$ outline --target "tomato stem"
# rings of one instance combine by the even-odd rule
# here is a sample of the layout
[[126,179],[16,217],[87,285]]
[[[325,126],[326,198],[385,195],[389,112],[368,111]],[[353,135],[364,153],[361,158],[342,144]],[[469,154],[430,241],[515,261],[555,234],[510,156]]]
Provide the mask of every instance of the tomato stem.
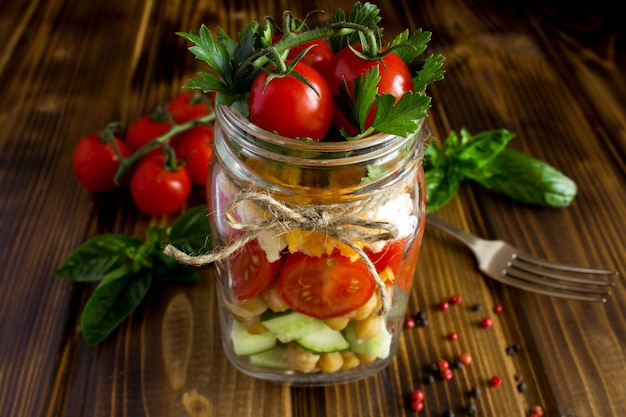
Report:
[[[207,124],[215,119],[215,112],[213,111],[206,115],[181,124],[177,124],[172,121],[171,123],[171,127],[167,132],[147,143],[130,156],[124,157],[115,142],[113,142],[115,150],[119,160],[119,167],[114,178],[115,184],[119,185],[124,177],[129,168],[133,166],[136,162],[152,150],[160,146],[166,148],[170,148],[167,142],[174,136],[179,133],[187,130],[198,124]],[[169,159],[166,155],[166,160]]]
[[332,23],[326,26],[299,33],[290,32],[288,36],[284,36],[277,42],[266,48],[261,49],[248,58],[240,67],[236,72],[235,77],[243,77],[243,73],[251,66],[261,68],[270,61],[283,69],[279,58],[282,53],[294,47],[314,40],[337,36],[347,36],[357,32],[362,33],[368,45],[368,50],[372,56],[376,56],[380,50],[379,38],[376,36],[376,32],[369,27],[349,22],[339,22],[337,23]]

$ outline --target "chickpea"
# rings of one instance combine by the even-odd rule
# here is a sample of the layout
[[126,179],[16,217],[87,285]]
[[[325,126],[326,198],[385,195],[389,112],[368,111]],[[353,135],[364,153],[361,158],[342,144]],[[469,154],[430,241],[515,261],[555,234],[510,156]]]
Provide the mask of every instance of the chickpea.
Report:
[[369,316],[373,313],[377,311],[377,307],[379,303],[378,291],[375,291],[368,301],[360,307],[349,313],[345,316],[356,320],[362,320]]
[[261,323],[260,316],[253,316],[253,317],[241,320],[240,320],[244,325],[248,333],[253,335],[257,335],[266,333],[269,330]]
[[336,317],[324,319],[325,324],[327,325],[334,330],[336,330],[340,331],[344,329],[346,327],[350,320],[348,317],[342,316],[338,316],[340,317]]
[[275,312],[283,312],[289,309],[289,305],[284,301],[280,295],[276,282],[275,282],[267,288],[261,292],[261,296],[267,305],[269,309]]
[[303,348],[297,342],[292,342],[287,345],[286,352],[286,358],[291,368],[298,371],[307,373],[317,370],[317,364],[320,358],[320,355],[315,354]]
[[341,369],[343,370],[347,370],[355,368],[359,366],[360,365],[360,361],[358,357],[352,352],[347,350],[340,352],[343,359],[343,364]]
[[233,315],[242,319],[242,321],[257,316],[261,315],[267,309],[267,305],[260,295],[241,302],[232,303],[225,302],[226,307]]
[[363,320],[356,320],[353,322],[355,333],[357,340],[370,340],[376,337],[379,333],[383,324],[383,317],[377,315],[373,316],[370,316]]
[[377,357],[376,356],[363,354],[357,353],[356,355],[360,362],[365,364],[366,363],[370,363],[377,359]]
[[344,361],[341,353],[337,352],[329,352],[321,355],[319,360],[318,365],[321,371],[325,373],[333,373],[341,369],[343,365]]

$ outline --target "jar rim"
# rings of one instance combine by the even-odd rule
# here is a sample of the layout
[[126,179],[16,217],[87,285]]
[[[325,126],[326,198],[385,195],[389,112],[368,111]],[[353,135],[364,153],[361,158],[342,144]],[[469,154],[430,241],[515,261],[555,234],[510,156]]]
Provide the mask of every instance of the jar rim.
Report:
[[405,139],[409,137],[413,134],[421,130],[424,119],[419,119],[419,125],[416,131],[406,137],[395,135],[388,133],[376,133],[359,139],[330,142],[299,140],[282,136],[261,128],[252,122],[230,106],[226,106],[218,103],[215,107],[215,113],[230,121],[235,123],[249,134],[255,137],[277,146],[288,147],[295,150],[326,152],[337,152],[376,147],[381,144],[388,143],[390,137],[397,137]]

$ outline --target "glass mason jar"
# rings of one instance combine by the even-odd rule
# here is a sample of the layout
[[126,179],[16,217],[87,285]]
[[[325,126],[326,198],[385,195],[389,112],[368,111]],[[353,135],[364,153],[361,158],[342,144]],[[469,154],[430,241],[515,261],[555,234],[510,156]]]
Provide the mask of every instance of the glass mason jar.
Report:
[[207,193],[213,241],[217,248],[231,254],[215,263],[223,344],[227,357],[238,370],[254,377],[290,385],[317,386],[354,381],[371,375],[386,367],[394,357],[400,337],[425,225],[425,184],[421,161],[426,134],[423,127],[407,138],[385,134],[376,134],[360,140],[333,142],[311,142],[282,137],[261,129],[229,107],[217,105],[214,139],[214,153]]

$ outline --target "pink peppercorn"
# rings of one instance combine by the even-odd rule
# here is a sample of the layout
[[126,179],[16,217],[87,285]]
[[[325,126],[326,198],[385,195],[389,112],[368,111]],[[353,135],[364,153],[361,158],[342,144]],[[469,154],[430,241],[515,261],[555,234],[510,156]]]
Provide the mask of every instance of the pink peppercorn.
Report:
[[449,369],[449,362],[443,359],[442,359],[438,361],[437,364],[438,369],[442,372],[448,369]]
[[448,310],[449,306],[449,304],[447,300],[442,300],[444,301],[440,301],[438,305],[439,310],[444,311]]
[[498,304],[496,304],[493,308],[494,313],[498,314],[502,313],[503,309],[502,305]]
[[405,320],[405,327],[409,328],[413,328],[417,325],[416,324],[415,320],[411,317],[407,317]]
[[448,368],[441,372],[441,378],[445,381],[451,380],[453,377],[453,372],[452,370]]
[[458,338],[458,334],[456,332],[452,332],[448,334],[448,339],[451,341],[456,341]]
[[480,323],[481,327],[485,328],[489,328],[492,327],[493,323],[493,321],[491,318],[487,317],[486,317],[482,319]]
[[453,295],[450,299],[450,303],[456,305],[461,304],[462,302],[462,297],[459,295]]
[[498,376],[493,376],[489,381],[489,385],[493,387],[496,387],[501,385],[502,381],[502,379]]
[[537,405],[531,409],[531,414],[533,414],[537,416],[538,417],[542,417],[544,413],[544,412],[541,406]]
[[411,397],[412,401],[421,402],[423,401],[425,396],[423,391],[419,389],[415,389],[411,394]]
[[411,403],[411,407],[413,411],[418,412],[422,411],[424,407],[424,406],[423,402],[419,401],[412,401]]
[[465,365],[470,365],[472,362],[472,358],[469,352],[464,352],[459,355],[459,360]]

